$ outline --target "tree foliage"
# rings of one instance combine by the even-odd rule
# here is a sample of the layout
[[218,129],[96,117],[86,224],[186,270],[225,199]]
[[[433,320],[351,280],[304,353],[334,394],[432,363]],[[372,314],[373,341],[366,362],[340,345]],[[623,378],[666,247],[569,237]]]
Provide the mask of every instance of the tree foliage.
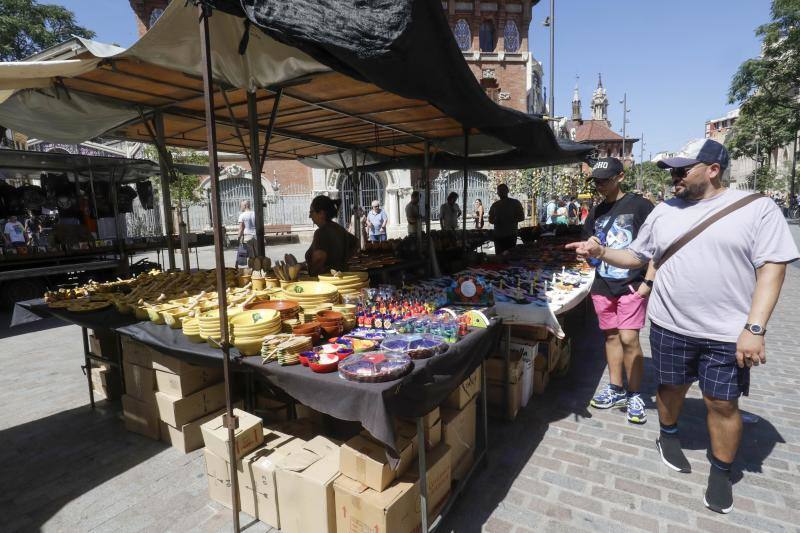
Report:
[[749,59],[742,63],[732,79],[729,94],[729,103],[740,103],[740,116],[734,126],[733,134],[727,142],[733,156],[763,157],[774,149],[792,142],[800,127],[800,102],[798,98],[798,84],[800,80],[800,0],[773,0],[771,8],[772,21],[757,28],[755,34],[762,38],[762,55],[758,58]]
[[8,61],[21,60],[33,54],[67,40],[73,35],[89,38],[94,37],[94,32],[80,26],[76,22],[73,13],[64,7],[52,4],[41,4],[36,0],[0,0],[0,61]]
[[660,168],[653,162],[649,161],[645,161],[626,171],[626,180],[628,183],[628,187],[635,182],[639,175],[642,174],[642,193],[650,193],[656,198],[659,194],[666,196],[665,192],[671,188],[672,182],[669,171]]
[[[188,175],[176,171],[176,179],[170,181],[170,194],[173,206],[178,205],[179,201],[184,205],[195,203],[203,199],[201,193],[200,187],[201,177],[198,175]],[[171,158],[174,163],[179,163],[201,165],[208,165],[208,155],[193,150],[172,148],[169,151]],[[144,150],[145,157],[154,161],[159,161],[159,157],[158,150],[153,146],[147,145]],[[150,179],[154,185],[154,190],[160,191],[160,177],[156,176]]]

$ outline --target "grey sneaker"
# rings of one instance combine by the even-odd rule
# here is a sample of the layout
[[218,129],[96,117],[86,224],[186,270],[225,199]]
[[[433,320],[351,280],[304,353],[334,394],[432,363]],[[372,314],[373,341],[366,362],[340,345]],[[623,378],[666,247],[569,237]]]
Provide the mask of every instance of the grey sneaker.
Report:
[[614,407],[618,407],[625,406],[627,403],[626,393],[623,391],[618,393],[612,389],[610,383],[596,395],[590,402],[590,406],[600,409],[608,409]]

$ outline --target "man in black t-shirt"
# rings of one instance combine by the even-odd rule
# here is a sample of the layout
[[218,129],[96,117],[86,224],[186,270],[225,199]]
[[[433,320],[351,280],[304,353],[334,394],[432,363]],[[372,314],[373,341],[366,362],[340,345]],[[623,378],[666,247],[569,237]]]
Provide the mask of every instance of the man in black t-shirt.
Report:
[[[609,384],[591,400],[590,405],[596,408],[624,407],[627,411],[628,422],[641,424],[647,421],[643,401],[639,394],[643,370],[643,355],[639,340],[639,331],[645,324],[647,301],[655,271],[621,269],[593,259],[596,263],[595,280],[591,291],[592,299],[600,327],[604,334],[606,356],[609,368]],[[584,223],[583,239],[595,239],[603,245],[618,249],[626,248],[636,237],[639,229],[653,208],[652,204],[639,196],[621,191],[620,184],[624,177],[624,167],[617,158],[601,158],[593,167],[591,178],[599,194],[605,199],[593,208]],[[623,385],[623,374],[627,374],[627,394]]]

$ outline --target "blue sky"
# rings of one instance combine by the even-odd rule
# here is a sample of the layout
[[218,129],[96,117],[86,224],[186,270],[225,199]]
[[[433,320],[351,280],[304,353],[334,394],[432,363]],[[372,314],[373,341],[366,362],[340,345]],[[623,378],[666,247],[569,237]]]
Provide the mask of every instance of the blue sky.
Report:
[[[705,120],[721,116],[732,107],[727,104],[727,93],[731,77],[741,62],[758,54],[759,42],[754,34],[755,27],[769,20],[769,0],[556,0],[556,114],[571,114],[571,99],[576,75],[580,75],[580,88],[583,116],[588,118],[591,94],[596,86],[598,72],[602,72],[610,103],[609,114],[613,129],[620,130],[622,125],[622,95],[627,91],[629,112],[628,136],[645,136],[645,154],[677,149],[691,138],[702,137]],[[75,13],[79,23],[95,31],[98,40],[128,46],[137,39],[135,18],[127,0],[45,0],[63,5]],[[549,0],[542,0],[534,9],[531,30],[531,51],[544,64],[545,84],[549,84],[549,34],[541,24],[549,12]],[[639,143],[634,151],[638,159]]]

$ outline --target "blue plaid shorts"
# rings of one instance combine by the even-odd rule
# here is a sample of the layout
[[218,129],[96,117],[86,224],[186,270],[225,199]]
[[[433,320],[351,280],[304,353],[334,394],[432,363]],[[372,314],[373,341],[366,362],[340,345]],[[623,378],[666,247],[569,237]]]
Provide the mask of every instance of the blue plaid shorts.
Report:
[[725,400],[733,400],[742,395],[748,395],[750,379],[749,367],[739,368],[736,361],[736,343],[697,338],[676,333],[659,326],[651,321],[650,334],[651,353],[660,384],[670,384],[675,385],[691,383],[699,379],[699,386],[705,396]]

